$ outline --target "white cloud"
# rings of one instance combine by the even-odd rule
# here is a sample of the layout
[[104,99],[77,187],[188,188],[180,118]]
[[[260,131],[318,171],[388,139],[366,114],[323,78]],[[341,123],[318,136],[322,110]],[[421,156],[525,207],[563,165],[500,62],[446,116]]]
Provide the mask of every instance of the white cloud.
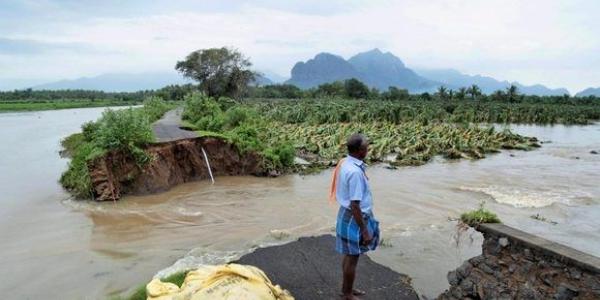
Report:
[[[86,45],[85,49],[66,55],[58,53],[42,53],[36,58],[24,59],[20,55],[0,56],[0,78],[38,76],[54,79],[111,72],[131,72],[172,69],[176,61],[191,51],[202,48],[224,46],[236,47],[249,56],[258,68],[272,70],[285,76],[297,60],[305,60],[322,51],[332,52],[346,57],[376,47],[393,52],[411,66],[434,68],[455,68],[471,74],[478,73],[529,84],[540,83],[555,87],[565,86],[574,92],[589,86],[600,86],[600,60],[596,53],[600,53],[600,21],[593,15],[600,7],[600,3],[593,1],[504,1],[448,0],[420,1],[401,1],[353,2],[345,6],[341,0],[323,5],[316,1],[300,2],[261,1],[255,5],[243,0],[230,7],[192,10],[186,11],[162,9],[163,13],[157,13],[114,17],[90,17],[71,23],[62,19],[45,28],[29,26],[26,30],[15,30],[12,34],[0,31],[0,37],[31,40],[43,43],[68,43]],[[161,1],[161,9],[167,5]],[[89,46],[95,51],[86,51]]]

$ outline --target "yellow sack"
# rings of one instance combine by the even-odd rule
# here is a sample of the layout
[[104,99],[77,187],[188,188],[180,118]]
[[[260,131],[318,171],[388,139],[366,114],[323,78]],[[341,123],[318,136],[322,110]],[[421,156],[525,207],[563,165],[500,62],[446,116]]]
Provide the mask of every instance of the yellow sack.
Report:
[[209,266],[204,266],[198,269],[188,272],[181,287],[171,283],[167,283],[163,282],[158,279],[154,279],[146,285],[147,297],[148,300],[202,300],[206,299],[219,300],[237,299],[258,300],[294,300],[290,293],[277,285],[273,285],[266,275],[257,267],[235,264],[225,264],[227,265]]

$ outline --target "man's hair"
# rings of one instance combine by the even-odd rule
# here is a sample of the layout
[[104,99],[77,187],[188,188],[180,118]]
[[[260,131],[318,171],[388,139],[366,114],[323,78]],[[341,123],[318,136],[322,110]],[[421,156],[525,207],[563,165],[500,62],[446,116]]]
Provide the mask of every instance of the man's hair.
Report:
[[350,136],[347,141],[347,145],[348,153],[354,153],[358,152],[361,148],[367,145],[367,140],[365,136],[361,134],[357,133],[355,133]]

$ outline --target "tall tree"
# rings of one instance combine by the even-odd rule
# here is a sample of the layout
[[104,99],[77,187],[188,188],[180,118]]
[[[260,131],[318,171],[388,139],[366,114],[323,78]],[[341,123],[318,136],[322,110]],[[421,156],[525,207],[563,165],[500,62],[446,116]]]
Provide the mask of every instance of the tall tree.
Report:
[[517,102],[518,98],[518,87],[513,84],[511,84],[511,86],[506,88],[506,95],[508,99],[509,102],[514,103],[512,102]]
[[436,97],[441,100],[448,100],[450,97],[450,95],[447,88],[444,86],[440,86],[435,94]]
[[466,93],[470,95],[471,99],[474,100],[481,96],[482,94],[481,90],[478,85],[474,84],[467,88]]
[[202,49],[192,52],[182,61],[177,62],[175,68],[186,77],[193,79],[199,82],[201,90],[205,92],[208,96],[227,96],[235,98],[239,98],[247,88],[249,83],[254,80],[256,74],[250,70],[251,62],[238,51],[230,48],[223,47],[219,48]]
[[359,99],[366,99],[369,95],[369,91],[370,93],[368,86],[363,83],[357,79],[355,78],[350,78],[352,79],[345,80],[344,83],[344,87],[346,96],[350,98]]
[[455,94],[455,98],[459,100],[464,100],[466,96],[467,92],[467,88],[463,87],[460,87]]

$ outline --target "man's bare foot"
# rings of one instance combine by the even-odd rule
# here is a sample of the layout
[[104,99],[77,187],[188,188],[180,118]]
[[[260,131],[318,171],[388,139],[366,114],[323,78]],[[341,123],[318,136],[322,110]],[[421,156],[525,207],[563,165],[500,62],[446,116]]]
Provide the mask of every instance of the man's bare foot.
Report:
[[[353,289],[352,291],[352,295],[357,296],[361,296],[366,295],[366,292],[359,289]],[[338,294],[341,296],[344,296],[344,294],[342,293]]]
[[353,295],[342,295],[341,298],[343,300],[360,300],[359,298]]
[[358,289],[353,289],[353,295],[356,296],[361,296],[366,295],[366,292],[362,290]]

